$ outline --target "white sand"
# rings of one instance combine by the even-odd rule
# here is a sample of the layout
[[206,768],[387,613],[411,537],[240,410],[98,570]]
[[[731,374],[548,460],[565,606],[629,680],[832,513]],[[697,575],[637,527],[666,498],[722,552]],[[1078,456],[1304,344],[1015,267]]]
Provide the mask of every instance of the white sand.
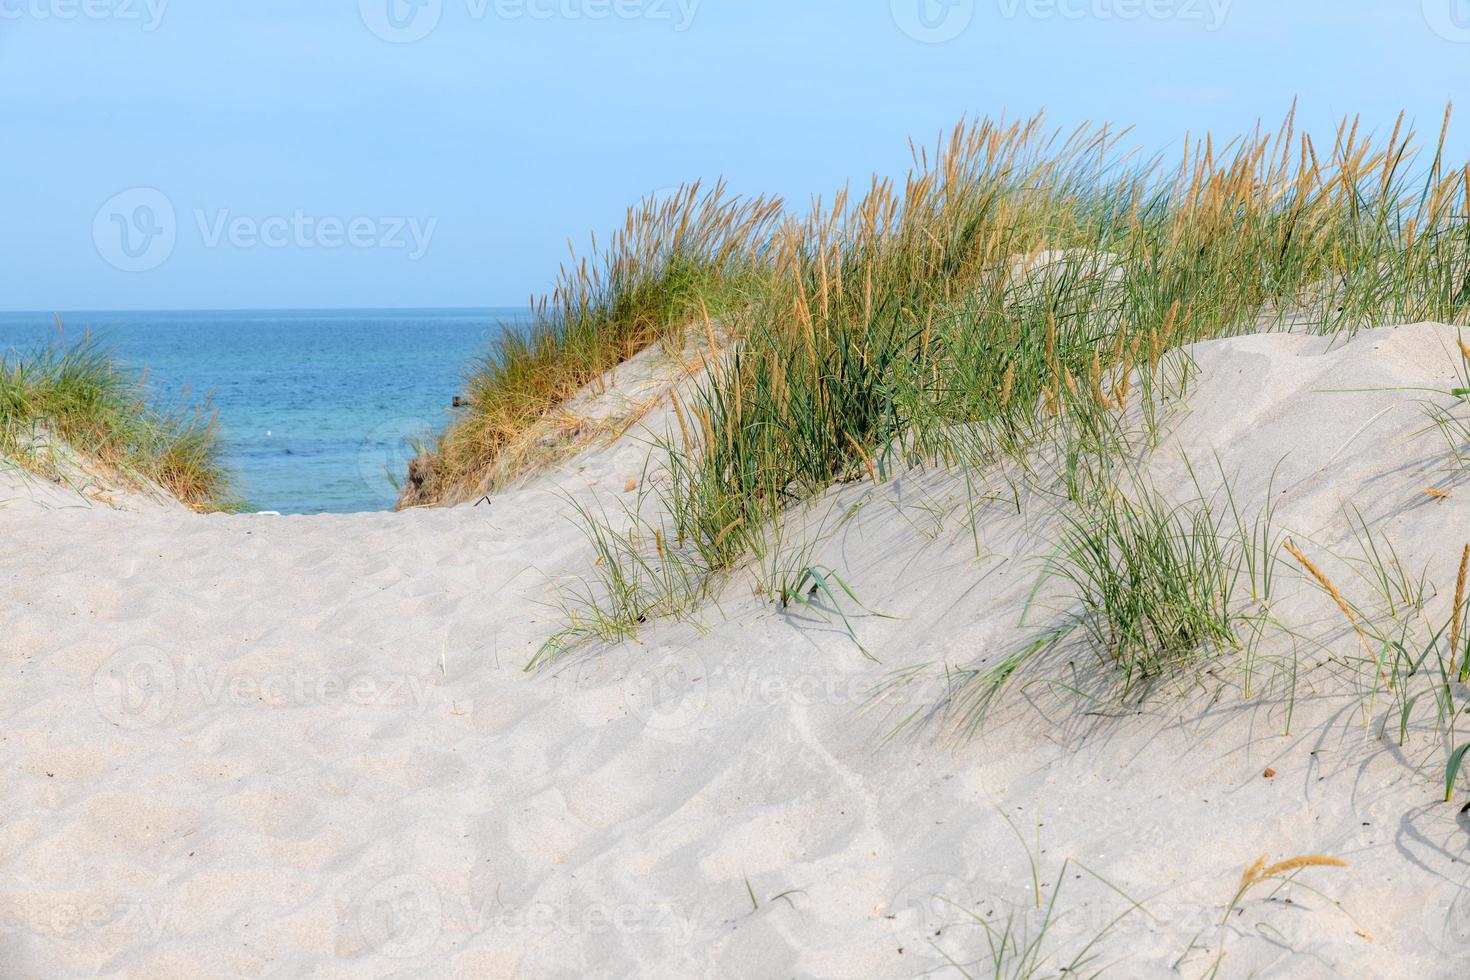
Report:
[[[1404,749],[1364,728],[1358,693],[1306,643],[1291,735],[1278,697],[1242,702],[1238,669],[1138,709],[1084,708],[1057,688],[1020,688],[980,740],[954,746],[941,731],[883,743],[890,715],[856,712],[871,685],[894,669],[926,662],[964,664],[1007,650],[1054,528],[1038,508],[1000,499],[980,511],[977,561],[958,475],[918,472],[884,486],[839,487],[816,505],[817,515],[863,506],[818,552],[867,603],[893,619],[858,615],[853,628],[882,665],[864,659],[836,620],[774,608],[737,579],[694,627],[656,624],[636,643],[569,660],[558,674],[527,675],[521,668],[554,627],[551,580],[585,570],[588,550],[553,491],[613,501],[642,470],[645,452],[632,432],[613,447],[587,451],[540,482],[482,506],[334,518],[205,517],[137,502],[127,511],[33,492],[0,475],[0,570],[0,977],[176,977],[905,977],[946,974],[945,954],[987,977],[985,932],[935,894],[998,923],[1013,914],[1034,928],[1031,866],[1010,821],[1036,847],[1045,891],[1070,857],[1142,903],[1096,950],[1121,977],[1245,977],[1452,977],[1470,974],[1470,824],[1442,796],[1443,746],[1421,737]],[[1448,590],[1470,525],[1470,487],[1434,501],[1422,489],[1446,484],[1412,392],[1333,393],[1323,390],[1450,383],[1454,331],[1425,325],[1363,333],[1350,343],[1281,334],[1202,344],[1188,411],[1152,465],[1160,485],[1185,492],[1180,446],[1208,473],[1215,452],[1247,505],[1263,500],[1273,471],[1281,524],[1326,564],[1352,541],[1340,507],[1351,501],[1391,536],[1405,565]],[[1052,974],[1127,908],[1127,901],[1070,865],[1047,942]],[[1220,928],[1243,868],[1262,855],[1334,854],[1350,867],[1313,870],[1269,901],[1261,888]],[[1354,640],[1317,593],[1283,567],[1284,613],[1350,653]]]

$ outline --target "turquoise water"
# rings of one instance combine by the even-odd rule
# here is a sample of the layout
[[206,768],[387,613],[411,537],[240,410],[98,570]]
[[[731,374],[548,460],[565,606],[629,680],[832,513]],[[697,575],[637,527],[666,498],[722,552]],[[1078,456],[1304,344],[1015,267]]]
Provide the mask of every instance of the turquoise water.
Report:
[[[471,310],[150,312],[79,312],[60,315],[67,339],[78,338],[87,330],[132,369],[146,371],[149,387],[162,402],[209,397],[220,421],[227,464],[234,475],[236,494],[256,509],[298,514],[391,510],[397,495],[393,480],[404,476],[413,437],[444,425],[466,368],[485,352],[501,324],[523,318],[523,309],[475,309]],[[48,313],[0,313],[0,350],[25,349],[56,337],[55,317]]]

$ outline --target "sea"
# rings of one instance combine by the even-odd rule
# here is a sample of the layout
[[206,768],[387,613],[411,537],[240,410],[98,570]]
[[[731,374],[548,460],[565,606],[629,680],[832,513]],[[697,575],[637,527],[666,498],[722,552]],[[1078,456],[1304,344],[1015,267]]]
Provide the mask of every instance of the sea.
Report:
[[111,352],[124,369],[138,374],[157,403],[173,408],[205,405],[218,416],[224,463],[232,473],[233,493],[248,509],[294,515],[392,510],[416,443],[442,428],[451,418],[454,396],[462,392],[465,372],[486,356],[497,333],[528,318],[530,311],[520,308],[473,309],[323,310],[0,313],[0,354],[14,355],[60,338],[69,344],[87,334]]

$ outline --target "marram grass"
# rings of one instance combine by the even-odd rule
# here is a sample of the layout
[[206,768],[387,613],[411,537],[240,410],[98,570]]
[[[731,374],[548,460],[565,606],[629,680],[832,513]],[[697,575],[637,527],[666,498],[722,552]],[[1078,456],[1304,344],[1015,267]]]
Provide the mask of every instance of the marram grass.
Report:
[[1463,320],[1470,305],[1466,213],[1469,171],[1446,168],[1440,154],[1413,173],[1412,134],[1398,128],[1382,146],[1345,124],[1328,153],[1286,122],[1274,136],[1255,136],[1220,145],[1200,140],[1172,172],[1134,159],[1106,127],[1051,133],[1038,121],[963,125],[932,150],[916,150],[914,169],[901,187],[878,181],[855,203],[847,195],[781,227],[769,252],[774,284],[753,312],[743,348],[714,378],[692,409],[705,436],[695,447],[677,447],[682,530],[716,569],[734,564],[787,502],[861,475],[929,462],[976,463],[971,447],[955,438],[984,426],[1013,450],[1035,442],[1070,403],[1126,404],[1129,378],[1153,379],[1167,350],[1192,341],[1288,325],[1330,331],[1418,319]]
[[[693,567],[706,579],[751,562],[764,566],[790,506],[845,481],[882,481],[912,466],[937,465],[984,472],[1005,460],[1037,473],[1040,458],[1060,453],[1062,503],[1081,507],[1110,497],[1121,457],[1141,449],[1121,433],[1141,427],[1152,440],[1188,383],[1177,349],[1196,341],[1278,328],[1334,333],[1394,322],[1470,320],[1470,171],[1442,155],[1449,112],[1429,153],[1402,121],[1387,135],[1369,134],[1353,119],[1324,142],[1297,131],[1292,115],[1278,128],[1228,140],[1186,139],[1182,159],[1167,168],[1107,125],[1051,130],[1042,119],[965,122],[931,147],[914,147],[910,174],[816,201],[804,216],[782,215],[774,203],[688,190],[669,202],[642,204],[595,263],[570,265],[531,330],[511,334],[471,377],[472,408],[445,432],[430,454],[429,500],[453,500],[535,465],[526,437],[549,408],[637,351],[713,320],[734,340],[696,394],[677,402],[679,429],[661,446],[659,541],[627,539],[638,559],[657,571],[676,554],[682,581]],[[1167,660],[1182,662],[1190,641],[1230,646],[1213,614],[1173,634]]]
[[1242,562],[1237,552],[1238,537],[1225,532],[1208,505],[1174,505],[1155,492],[1136,492],[1127,497],[1113,494],[1083,515],[1069,517],[1057,571],[1071,586],[1082,612],[1081,622],[1095,649],[1120,672],[1125,686],[1175,671],[1214,652],[1240,647],[1237,631],[1244,617],[1236,597]]
[[10,352],[0,356],[0,455],[16,465],[44,473],[65,474],[64,455],[69,452],[126,484],[157,486],[197,511],[231,508],[227,475],[219,460],[219,439],[215,420],[199,411],[171,411],[150,400],[141,381],[120,369],[108,352],[86,337],[74,343],[54,342],[23,353]]
[[529,326],[506,325],[486,358],[471,368],[464,379],[468,406],[418,460],[413,504],[452,503],[505,485],[547,460],[537,427],[560,403],[640,351],[661,342],[682,350],[686,327],[701,318],[741,314],[761,288],[766,269],[762,254],[769,228],[782,207],[778,199],[742,199],[729,195],[722,183],[706,190],[696,182],[663,199],[648,198],[628,211],[625,223],[602,250],[593,239],[593,259],[573,257],[561,270],[552,294],[535,301]]

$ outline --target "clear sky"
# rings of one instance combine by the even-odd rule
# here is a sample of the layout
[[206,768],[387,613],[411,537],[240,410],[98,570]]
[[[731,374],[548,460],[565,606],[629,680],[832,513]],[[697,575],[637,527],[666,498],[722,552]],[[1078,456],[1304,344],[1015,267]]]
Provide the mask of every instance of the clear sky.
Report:
[[0,101],[4,114],[0,310],[519,305],[548,286],[568,245],[617,224],[630,201],[689,179],[725,176],[736,192],[775,192],[798,204],[875,172],[902,173],[910,135],[927,140],[965,115],[1049,113],[1059,125],[1094,119],[1135,126],[1138,139],[1154,149],[1176,148],[1185,130],[1236,133],[1263,118],[1274,125],[1297,96],[1305,124],[1327,133],[1341,114],[1362,113],[1370,127],[1386,130],[1403,107],[1432,140],[1446,99],[1459,96],[1465,113],[1452,132],[1455,156],[1470,160],[1470,0],[247,0],[0,0]]

